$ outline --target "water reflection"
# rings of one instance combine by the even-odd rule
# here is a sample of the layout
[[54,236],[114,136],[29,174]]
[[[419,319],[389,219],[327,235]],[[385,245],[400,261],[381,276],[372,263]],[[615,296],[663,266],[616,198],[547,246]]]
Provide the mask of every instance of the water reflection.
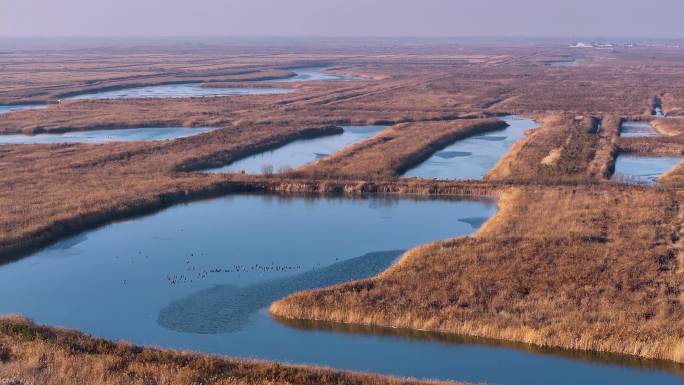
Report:
[[119,129],[78,131],[62,133],[54,133],[30,135],[20,134],[12,134],[0,135],[0,144],[40,144],[63,143],[99,143],[133,141],[151,141],[168,140],[202,134],[213,130],[213,128],[194,128],[172,127],[148,127],[144,128],[135,128]]
[[536,123],[530,119],[514,116],[507,116],[502,118],[509,126],[502,130],[474,136],[458,141],[437,152],[427,160],[412,169],[408,170],[403,176],[434,179],[481,179],[511,147],[515,142],[524,136],[526,130],[536,127]]
[[[295,276],[268,281],[242,287],[233,285],[219,285],[194,293],[187,297],[173,302],[160,311],[158,323],[162,326],[171,329],[188,333],[211,334],[228,333],[243,329],[251,316],[259,310],[269,306],[269,304],[292,293],[303,290],[322,287],[373,276],[385,270],[402,254],[403,250],[372,253],[342,261],[323,268],[311,270]],[[277,269],[297,269],[301,266],[281,266],[273,264],[256,267],[260,270]]]
[[591,363],[602,363],[632,368],[636,367],[651,370],[671,371],[684,378],[684,365],[669,361],[643,359],[635,356],[601,352],[585,351],[544,347],[511,341],[477,337],[473,337],[454,334],[423,331],[412,329],[392,328],[376,326],[346,324],[323,321],[309,320],[296,320],[279,317],[273,317],[279,322],[290,327],[311,332],[316,331],[322,331],[358,335],[379,335],[402,339],[408,341],[427,341],[449,345],[474,345],[510,348],[540,355],[551,355]]
[[652,126],[649,122],[635,121],[626,121],[621,124],[620,131],[620,136],[625,137],[650,137],[661,136]]
[[[581,384],[595,385],[680,384],[682,379],[657,369],[614,365],[599,361],[585,362],[551,354],[534,354],[516,347],[482,345],[477,343],[444,343],[422,338],[410,339],[384,334],[351,334],[328,330],[304,330],[282,325],[257,308],[275,296],[312,284],[325,284],[373,273],[390,262],[400,251],[374,254],[378,250],[405,250],[427,242],[473,233],[483,218],[492,216],[497,207],[489,200],[366,198],[309,198],[266,195],[235,195],[176,206],[152,215],[107,225],[0,267],[0,292],[13,294],[0,297],[0,313],[20,313],[38,322],[75,328],[100,337],[126,340],[134,343],[244,357],[313,364],[338,368],[398,375],[514,385]],[[172,329],[159,325],[169,319]]]
[[271,95],[288,93],[289,89],[273,88],[222,88],[206,87],[199,83],[181,83],[177,84],[171,84],[147,86],[141,86],[129,87],[111,90],[87,92],[66,97],[66,99],[136,99],[159,98],[179,98],[202,97],[236,96],[251,95]]
[[679,164],[684,158],[680,157],[662,156],[640,156],[625,154],[619,154],[615,163],[615,171],[610,180],[626,183],[635,184],[655,184],[660,176],[667,172]]
[[266,82],[291,82],[314,81],[343,81],[356,80],[357,78],[349,76],[339,75],[329,72],[325,72],[325,67],[302,67],[300,68],[294,68],[289,70],[296,75],[288,78],[269,80]]
[[282,171],[291,168],[296,168],[315,161],[355,143],[365,140],[387,127],[382,125],[371,125],[367,126],[341,126],[344,130],[342,134],[328,136],[311,139],[303,139],[292,142],[274,150],[259,153],[237,161],[222,167],[206,170],[213,173],[234,173],[243,171],[248,174],[259,174]]
[[24,110],[33,109],[47,108],[47,104],[13,104],[11,105],[0,105],[0,114]]

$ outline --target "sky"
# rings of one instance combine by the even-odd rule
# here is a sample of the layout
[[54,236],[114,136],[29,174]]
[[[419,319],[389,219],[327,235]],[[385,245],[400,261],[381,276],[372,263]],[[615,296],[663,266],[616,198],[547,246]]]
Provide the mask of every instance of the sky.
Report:
[[0,37],[160,37],[183,36],[298,36],[343,37],[432,36],[461,37],[615,37],[684,38],[684,0],[660,0],[656,2],[641,0],[0,0]]

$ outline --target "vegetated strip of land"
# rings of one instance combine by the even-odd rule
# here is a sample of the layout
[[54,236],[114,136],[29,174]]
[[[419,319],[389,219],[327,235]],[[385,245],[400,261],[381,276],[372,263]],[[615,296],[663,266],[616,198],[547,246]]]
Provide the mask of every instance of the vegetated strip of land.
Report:
[[378,133],[368,140],[355,144],[332,155],[302,168],[293,173],[294,176],[320,179],[340,177],[361,179],[370,178],[389,178],[399,176],[410,168],[429,158],[433,153],[451,144],[457,140],[485,132],[504,129],[507,125],[502,121],[495,119],[467,119],[460,120],[428,122],[406,123],[393,126]]
[[678,258],[682,215],[681,196],[673,192],[645,188],[599,186],[578,188],[511,189],[500,198],[498,213],[474,236],[432,243],[407,252],[398,264],[376,277],[318,290],[297,293],[273,304],[269,311],[278,317],[416,329],[519,341],[536,345],[627,354],[643,357],[684,362],[684,311],[681,301],[681,287],[684,277]]
[[608,172],[605,170],[613,159],[612,152],[603,153],[610,145],[610,134],[597,131],[599,120],[590,116],[580,116],[565,114],[544,116],[540,121],[540,127],[530,132],[525,139],[517,142],[511,149],[485,177],[489,180],[510,180],[520,181],[524,180],[537,182],[599,179]]
[[144,385],[153,384],[180,385],[195,384],[218,385],[264,384],[303,385],[384,385],[457,384],[452,382],[422,381],[369,374],[345,372],[308,366],[282,365],[270,362],[235,359],[135,346],[127,343],[109,341],[88,336],[80,332],[37,325],[28,320],[16,317],[0,318],[0,383],[15,385],[52,385],[75,384],[106,385]]

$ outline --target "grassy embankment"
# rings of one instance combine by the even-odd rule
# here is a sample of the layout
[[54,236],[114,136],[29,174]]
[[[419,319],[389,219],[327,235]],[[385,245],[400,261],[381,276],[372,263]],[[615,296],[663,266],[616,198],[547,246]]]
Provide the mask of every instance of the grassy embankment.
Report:
[[604,136],[597,132],[599,121],[591,117],[578,117],[571,115],[549,115],[540,120],[540,126],[529,133],[525,139],[517,142],[511,149],[486,176],[486,180],[533,181],[537,183],[567,181],[587,180],[601,173],[604,166],[595,163],[609,161],[603,152],[606,144]]
[[134,346],[126,343],[117,343],[91,337],[79,332],[36,325],[26,319],[16,318],[0,318],[0,385],[53,385],[76,384],[103,385],[146,385],[153,384],[176,385],[200,384],[211,385],[245,385],[249,384],[288,385],[384,385],[455,384],[453,383],[394,378],[370,374],[354,373],[306,366],[284,365],[262,361],[244,360]]
[[513,189],[502,196],[499,213],[474,236],[429,244],[407,252],[398,264],[376,277],[320,290],[297,293],[273,304],[269,311],[278,317],[416,329],[509,340],[550,347],[620,353],[684,363],[684,311],[681,300],[683,273],[678,260],[681,220],[680,197],[674,193],[660,190],[607,185],[603,187],[526,189]]

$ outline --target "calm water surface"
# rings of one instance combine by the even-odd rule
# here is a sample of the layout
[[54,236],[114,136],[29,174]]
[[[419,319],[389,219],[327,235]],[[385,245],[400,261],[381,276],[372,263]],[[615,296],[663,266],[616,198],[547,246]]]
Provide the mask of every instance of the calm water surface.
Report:
[[256,195],[237,195],[174,207],[146,217],[113,224],[67,239],[22,260],[0,266],[0,293],[12,293],[0,297],[0,313],[22,313],[40,322],[76,328],[99,336],[161,346],[289,362],[306,363],[407,376],[450,379],[508,385],[565,384],[627,385],[634,384],[682,384],[682,378],[656,367],[625,366],[619,363],[554,354],[547,354],[473,341],[391,333],[363,332],[278,323],[264,311],[270,301],[297,290],[373,274],[389,266],[405,250],[422,243],[471,233],[496,210],[493,202],[481,201],[390,199],[286,198]]
[[[141,98],[175,98],[198,97],[234,96],[249,95],[268,95],[288,93],[290,90],[283,88],[221,88],[203,87],[202,83],[197,82],[193,83],[184,83],[124,88],[115,90],[89,92],[67,97],[67,99],[118,99]],[[323,68],[317,67],[308,67],[304,68],[298,68],[290,70],[297,75],[291,78],[270,80],[261,82],[290,82],[324,80],[352,80],[354,78],[337,75],[331,73],[323,72]]]
[[0,114],[5,113],[24,110],[33,109],[45,108],[48,106],[44,104],[15,104],[13,105],[0,105]]
[[353,80],[357,79],[354,77],[339,75],[324,71],[324,67],[304,67],[291,69],[289,70],[295,74],[295,76],[284,79],[280,79],[268,80],[268,82],[291,82],[314,81],[344,81]]
[[526,130],[537,127],[537,124],[533,120],[517,116],[508,116],[501,119],[510,125],[506,129],[475,136],[460,140],[437,152],[431,157],[416,167],[407,171],[403,176],[431,179],[456,179],[460,180],[475,179],[482,179],[485,175],[511,147],[517,140],[522,138]]
[[545,66],[546,65],[553,66],[572,66],[576,63],[576,59],[570,59],[566,60],[552,60],[544,61]]
[[85,93],[67,97],[67,99],[125,99],[170,98],[207,97],[230,96],[253,95],[265,95],[282,94],[290,91],[286,89],[274,88],[218,88],[204,87],[199,83],[181,83],[179,84],[172,84],[136,87],[125,88],[114,90]]
[[341,126],[345,131],[341,134],[309,139],[298,140],[271,151],[260,153],[237,161],[223,167],[207,170],[208,172],[223,173],[230,173],[244,171],[248,174],[259,174],[263,172],[265,166],[270,166],[274,172],[287,168],[296,168],[315,161],[354,143],[366,140],[388,126]]
[[0,135],[0,144],[32,144],[63,143],[100,143],[120,141],[149,141],[166,140],[197,135],[214,130],[211,128],[194,128],[172,127],[149,127],[147,128],[137,128],[105,130],[82,131],[52,134],[42,134],[32,135],[16,134]]
[[660,156],[639,156],[624,154],[619,154],[616,160],[615,167],[615,171],[611,179],[617,181],[623,181],[628,183],[645,184],[652,184],[656,183],[658,177],[667,172],[679,164],[684,158],[680,157]]
[[620,136],[625,137],[651,137],[660,136],[659,132],[655,130],[649,122],[635,121],[626,121],[621,124],[620,130]]

